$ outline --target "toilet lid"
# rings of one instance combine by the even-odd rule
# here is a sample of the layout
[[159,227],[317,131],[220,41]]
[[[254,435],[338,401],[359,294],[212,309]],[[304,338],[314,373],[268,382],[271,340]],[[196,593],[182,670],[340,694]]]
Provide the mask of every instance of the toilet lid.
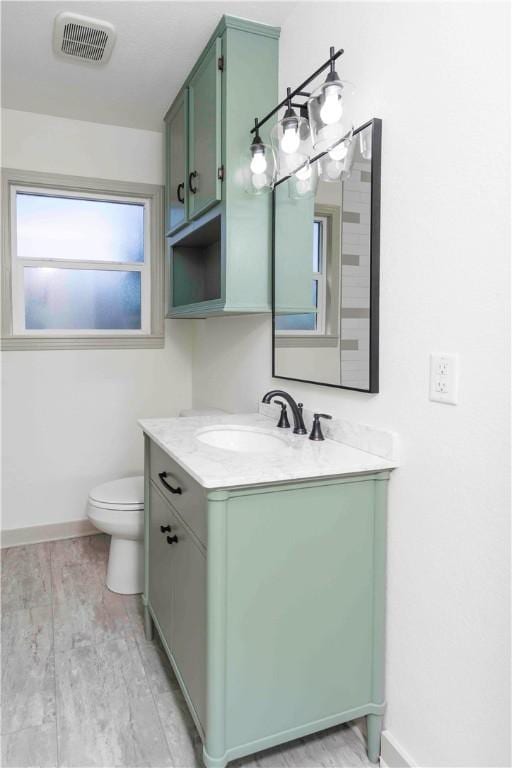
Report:
[[97,486],[90,491],[89,496],[90,501],[95,505],[113,509],[144,509],[144,476],[135,476],[123,478],[102,484]]

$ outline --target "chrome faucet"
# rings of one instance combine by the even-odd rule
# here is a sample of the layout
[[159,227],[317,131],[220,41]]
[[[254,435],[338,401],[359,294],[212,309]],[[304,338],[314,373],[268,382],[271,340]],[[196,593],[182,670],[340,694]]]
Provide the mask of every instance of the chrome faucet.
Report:
[[293,417],[294,425],[293,432],[296,434],[307,434],[303,419],[303,403],[297,403],[288,393],[282,390],[271,390],[265,394],[261,401],[269,405],[274,397],[281,397],[287,402],[290,407]]

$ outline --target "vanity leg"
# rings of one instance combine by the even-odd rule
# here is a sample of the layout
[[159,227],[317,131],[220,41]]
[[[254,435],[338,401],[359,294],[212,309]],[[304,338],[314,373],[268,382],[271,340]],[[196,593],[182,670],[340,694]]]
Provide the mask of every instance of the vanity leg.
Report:
[[203,761],[205,768],[225,768],[228,762],[225,757],[219,758],[213,758],[207,753],[205,748],[203,746]]
[[144,605],[144,622],[145,638],[149,641],[153,640],[154,632],[154,623],[148,608],[147,605]]
[[367,717],[367,749],[369,760],[374,763],[378,763],[381,749],[381,736],[383,721],[383,715],[368,714]]

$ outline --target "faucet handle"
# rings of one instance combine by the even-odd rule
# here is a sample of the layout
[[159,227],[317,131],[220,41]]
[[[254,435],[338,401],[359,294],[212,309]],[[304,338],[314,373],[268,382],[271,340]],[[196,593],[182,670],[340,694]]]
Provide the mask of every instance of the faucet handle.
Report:
[[332,416],[328,414],[318,413],[314,413],[313,427],[309,436],[309,439],[315,441],[322,441],[325,439],[322,432],[320,421],[321,418],[332,419]]
[[281,406],[281,412],[279,420],[277,426],[279,428],[290,428],[290,424],[288,419],[287,410],[287,405],[283,402],[275,399],[274,403]]

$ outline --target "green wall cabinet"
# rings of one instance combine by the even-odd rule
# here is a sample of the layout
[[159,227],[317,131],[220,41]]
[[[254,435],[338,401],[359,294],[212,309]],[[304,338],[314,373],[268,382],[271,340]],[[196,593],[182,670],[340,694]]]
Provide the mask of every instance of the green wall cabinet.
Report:
[[189,142],[188,146],[189,156],[189,215],[191,219],[198,217],[221,199],[221,181],[222,173],[221,150],[221,90],[222,42],[221,38],[216,38],[209,48],[200,65],[192,77],[188,86],[189,100]]
[[187,193],[188,183],[187,146],[188,115],[187,104],[187,91],[183,90],[174,103],[166,119],[165,132],[168,155],[166,165],[166,231],[174,231],[186,222],[188,217],[188,197]]
[[206,317],[215,315],[271,312],[271,195],[251,196],[243,190],[253,118],[267,114],[277,102],[279,28],[224,15],[166,116],[166,155],[167,219],[169,295],[167,315],[171,317]]
[[[146,435],[145,440],[145,541],[146,575],[144,599],[147,637],[157,628],[204,744],[203,755],[206,768],[222,768],[232,760],[366,715],[368,729],[368,755],[377,762],[384,709],[384,625],[387,471],[286,484],[210,490],[204,489]],[[170,492],[159,475],[171,485],[182,493]]]

